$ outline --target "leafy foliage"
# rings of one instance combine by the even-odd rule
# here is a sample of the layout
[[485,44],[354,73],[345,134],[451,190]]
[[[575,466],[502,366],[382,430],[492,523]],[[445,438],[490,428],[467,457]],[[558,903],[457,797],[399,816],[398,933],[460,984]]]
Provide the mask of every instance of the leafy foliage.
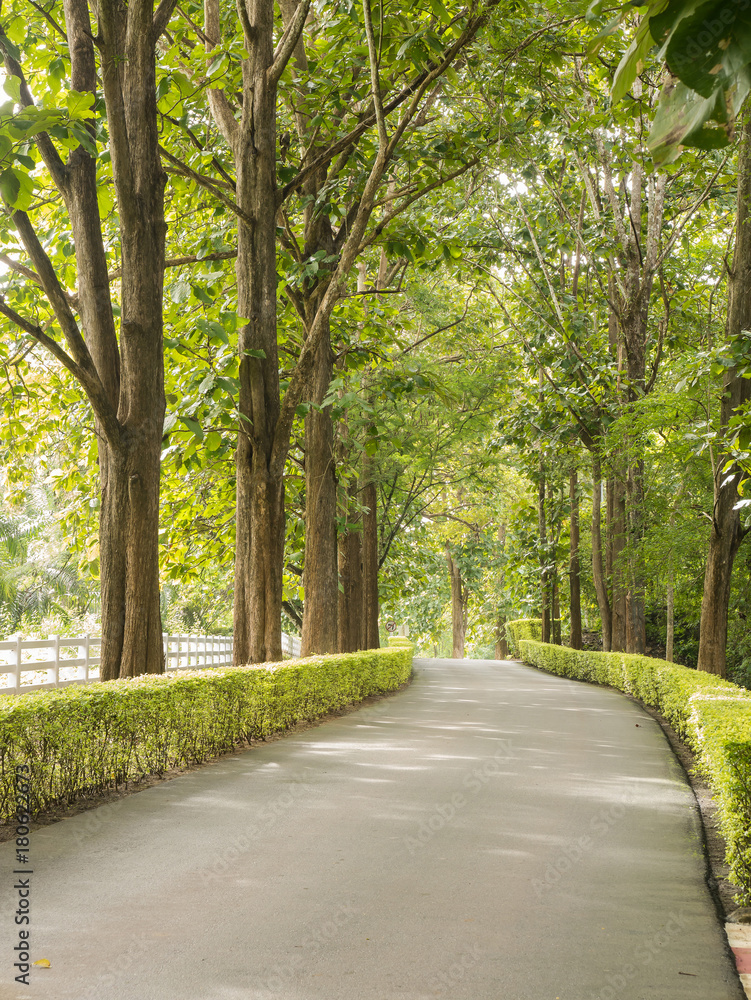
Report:
[[[631,6],[647,7],[613,79],[613,102],[621,101],[635,81],[650,50],[658,46],[658,58],[665,61],[670,75],[663,88],[648,144],[656,164],[669,163],[679,155],[681,146],[712,150],[729,144],[733,122],[738,116],[751,89],[751,9],[745,0],[650,0],[645,4],[624,5],[621,11],[599,34],[589,49],[594,53],[604,41],[632,18]],[[595,17],[607,8],[607,3],[597,2],[590,9],[590,16]]]
[[160,775],[171,768],[199,762],[228,751],[245,740],[260,739],[285,730],[301,720],[311,720],[372,695],[392,691],[408,681],[411,673],[412,647],[403,647],[337,656],[319,657],[261,668],[245,667],[189,671],[34,693],[22,697],[0,696],[0,817],[7,820],[15,813],[14,777],[16,764],[28,764],[34,777],[31,806],[34,815],[60,803],[70,803],[83,794],[117,787],[152,774]]

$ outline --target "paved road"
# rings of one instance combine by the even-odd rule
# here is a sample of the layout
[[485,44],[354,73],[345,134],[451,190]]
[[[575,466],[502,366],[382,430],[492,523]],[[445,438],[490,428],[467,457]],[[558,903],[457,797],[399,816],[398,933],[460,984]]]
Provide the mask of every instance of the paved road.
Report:
[[227,759],[125,799],[116,810],[104,807],[40,830],[33,836],[32,959],[49,958],[50,970],[33,969],[31,989],[15,988],[10,964],[15,932],[10,921],[13,858],[10,845],[0,846],[0,998],[87,1000],[455,1000],[740,1000],[742,995],[705,882],[699,823],[693,798],[658,726],[635,705],[616,693],[553,677],[508,662],[417,660],[415,684],[399,695],[316,728]]

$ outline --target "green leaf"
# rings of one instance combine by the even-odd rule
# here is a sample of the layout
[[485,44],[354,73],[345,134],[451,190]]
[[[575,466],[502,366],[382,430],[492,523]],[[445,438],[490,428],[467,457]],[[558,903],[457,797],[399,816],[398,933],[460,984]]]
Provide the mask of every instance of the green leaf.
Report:
[[452,18],[450,14],[444,5],[440,0],[430,0],[430,5],[434,15],[443,23],[447,24],[451,22]]
[[9,207],[15,210],[24,211],[30,204],[33,193],[33,183],[27,175],[13,168],[6,168],[0,175],[0,193],[3,199]]
[[630,90],[640,70],[641,64],[650,50],[656,44],[649,30],[649,20],[644,18],[639,26],[633,38],[617,69],[614,77],[611,95],[613,103],[618,103]]
[[84,119],[94,117],[93,107],[95,99],[95,94],[71,90],[65,96],[65,104],[71,118],[76,119]]
[[20,95],[21,83],[20,79],[15,76],[8,76],[3,82],[3,88],[5,92],[14,102],[19,103],[21,99]]
[[171,288],[170,295],[172,302],[176,304],[180,304],[188,299],[190,294],[190,287],[189,283],[183,280],[180,280]]
[[697,133],[712,116],[716,98],[705,98],[674,78],[665,85],[648,141],[648,146],[656,164],[660,165],[671,162],[680,154],[679,146],[693,133]]
[[199,441],[204,441],[204,433],[200,424],[195,420],[191,418],[182,416],[178,419],[190,430]]

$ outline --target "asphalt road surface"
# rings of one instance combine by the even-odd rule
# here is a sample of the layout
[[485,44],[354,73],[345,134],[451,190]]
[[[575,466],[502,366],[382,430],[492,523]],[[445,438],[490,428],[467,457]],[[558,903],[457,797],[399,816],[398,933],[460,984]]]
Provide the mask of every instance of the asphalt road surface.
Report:
[[423,1000],[739,1000],[743,995],[706,882],[700,823],[692,793],[658,725],[636,705],[615,692],[553,677],[513,662],[417,660],[415,681],[406,691],[323,725],[227,758],[124,799],[41,829],[31,836],[30,960],[49,959],[50,969],[32,967],[30,988],[14,983],[17,934],[14,844],[0,845],[0,999],[5,1000]]

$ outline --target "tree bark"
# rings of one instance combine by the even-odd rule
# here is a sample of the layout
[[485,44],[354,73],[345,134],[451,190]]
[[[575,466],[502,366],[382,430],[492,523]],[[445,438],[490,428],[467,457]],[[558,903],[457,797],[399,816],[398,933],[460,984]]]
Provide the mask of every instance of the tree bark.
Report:
[[504,660],[508,658],[508,642],[506,636],[506,615],[499,615],[496,622],[495,658],[499,660]]
[[646,573],[643,548],[644,528],[644,460],[639,458],[630,466],[627,485],[629,528],[629,582],[627,596],[627,614],[626,651],[630,653],[644,654],[646,649],[645,583]]
[[302,637],[302,656],[336,652],[338,642],[337,623],[339,602],[337,536],[337,490],[333,444],[334,432],[330,406],[320,408],[331,384],[334,360],[329,335],[325,335],[319,346],[314,373],[312,400],[314,405],[305,416],[305,469],[306,491],[304,588],[305,598]]
[[592,526],[592,558],[593,578],[601,620],[602,630],[602,643],[603,651],[611,651],[612,623],[612,613],[608,595],[607,582],[603,562],[602,521],[601,509],[602,503],[602,483],[601,462],[599,456],[594,455],[593,460]]
[[671,566],[670,577],[667,587],[667,592],[666,596],[667,606],[666,649],[666,662],[674,662],[674,586]]
[[[100,465],[100,568],[102,611],[101,680],[164,671],[164,660],[159,599],[158,542],[160,460],[164,412],[162,307],[165,233],[164,202],[165,177],[159,156],[156,99],[155,47],[174,6],[164,2],[156,14],[151,0],[134,0],[127,6],[103,0],[98,5],[97,39],[120,229],[121,269],[121,313],[119,346],[117,340],[98,205],[95,159],[79,145],[64,163],[47,133],[36,135],[37,147],[68,209],[76,256],[81,332],[50,260],[25,212],[12,213],[17,230],[62,330],[70,355],[38,327],[28,330],[74,374],[88,396],[94,412]],[[97,70],[89,10],[84,0],[65,0],[64,12],[73,90],[98,96]],[[21,101],[26,107],[34,103],[20,67],[1,36],[6,69],[21,80]],[[93,123],[88,128],[92,141],[97,141]]]
[[578,484],[578,474],[575,469],[570,475],[569,488],[571,514],[570,519],[569,589],[570,593],[570,647],[574,649],[582,649],[581,594],[580,567],[580,522]]
[[363,571],[363,637],[365,650],[379,648],[380,644],[378,624],[379,614],[378,569],[378,541],[377,496],[376,485],[372,477],[372,462],[369,456],[365,455],[363,461],[363,476],[362,499],[364,508],[363,519],[362,559]]
[[559,581],[557,567],[554,567],[552,573],[552,593],[551,640],[553,644],[560,645],[562,640],[560,610]]
[[540,465],[538,483],[538,522],[540,573],[540,598],[542,629],[542,641],[548,644],[551,640],[551,616],[550,583],[548,568],[548,552],[547,525],[545,505],[546,497],[546,486],[544,465],[541,460]]
[[[245,321],[238,334],[239,374],[239,422],[236,456],[236,529],[234,638],[234,663],[282,660],[281,634],[282,572],[284,553],[284,496],[283,463],[275,460],[275,436],[280,415],[280,394],[277,337],[276,289],[276,218],[277,214],[276,131],[278,65],[274,53],[274,0],[240,0],[247,56],[242,62],[242,115],[238,122],[223,90],[209,90],[208,95],[212,115],[232,151],[236,174],[236,200],[240,215],[236,264],[238,313]],[[205,0],[205,34],[209,51],[221,41],[220,7],[216,0]]]
[[[714,504],[705,575],[701,615],[698,669],[724,677],[726,673],[727,622],[734,560],[744,536],[739,511],[735,510],[738,499],[738,485],[742,472],[736,464],[726,471],[728,456],[722,456],[716,465],[714,480]],[[733,269],[729,279],[728,317],[726,334],[729,342],[751,327],[751,118],[747,116],[744,123],[739,168],[737,228]],[[727,433],[730,418],[751,399],[751,382],[730,368],[724,376],[721,410],[721,428]]]
[[451,585],[452,631],[452,658],[463,659],[464,655],[465,640],[468,617],[468,607],[469,593],[463,582],[460,569],[453,557],[448,545],[446,545],[446,555]]
[[612,567],[611,584],[611,611],[612,615],[611,636],[611,651],[626,651],[628,575],[628,567],[626,553],[626,504],[625,467],[622,456],[618,455],[614,464],[613,478],[608,482],[609,490],[609,508],[611,513],[608,529],[609,560]]
[[338,542],[338,559],[339,577],[341,589],[338,596],[338,652],[352,652],[366,647],[363,638],[363,583],[362,560],[362,533],[356,528],[361,519],[360,511],[356,507],[358,492],[357,479],[350,481],[347,493],[348,508],[346,514],[348,529],[340,535]]

